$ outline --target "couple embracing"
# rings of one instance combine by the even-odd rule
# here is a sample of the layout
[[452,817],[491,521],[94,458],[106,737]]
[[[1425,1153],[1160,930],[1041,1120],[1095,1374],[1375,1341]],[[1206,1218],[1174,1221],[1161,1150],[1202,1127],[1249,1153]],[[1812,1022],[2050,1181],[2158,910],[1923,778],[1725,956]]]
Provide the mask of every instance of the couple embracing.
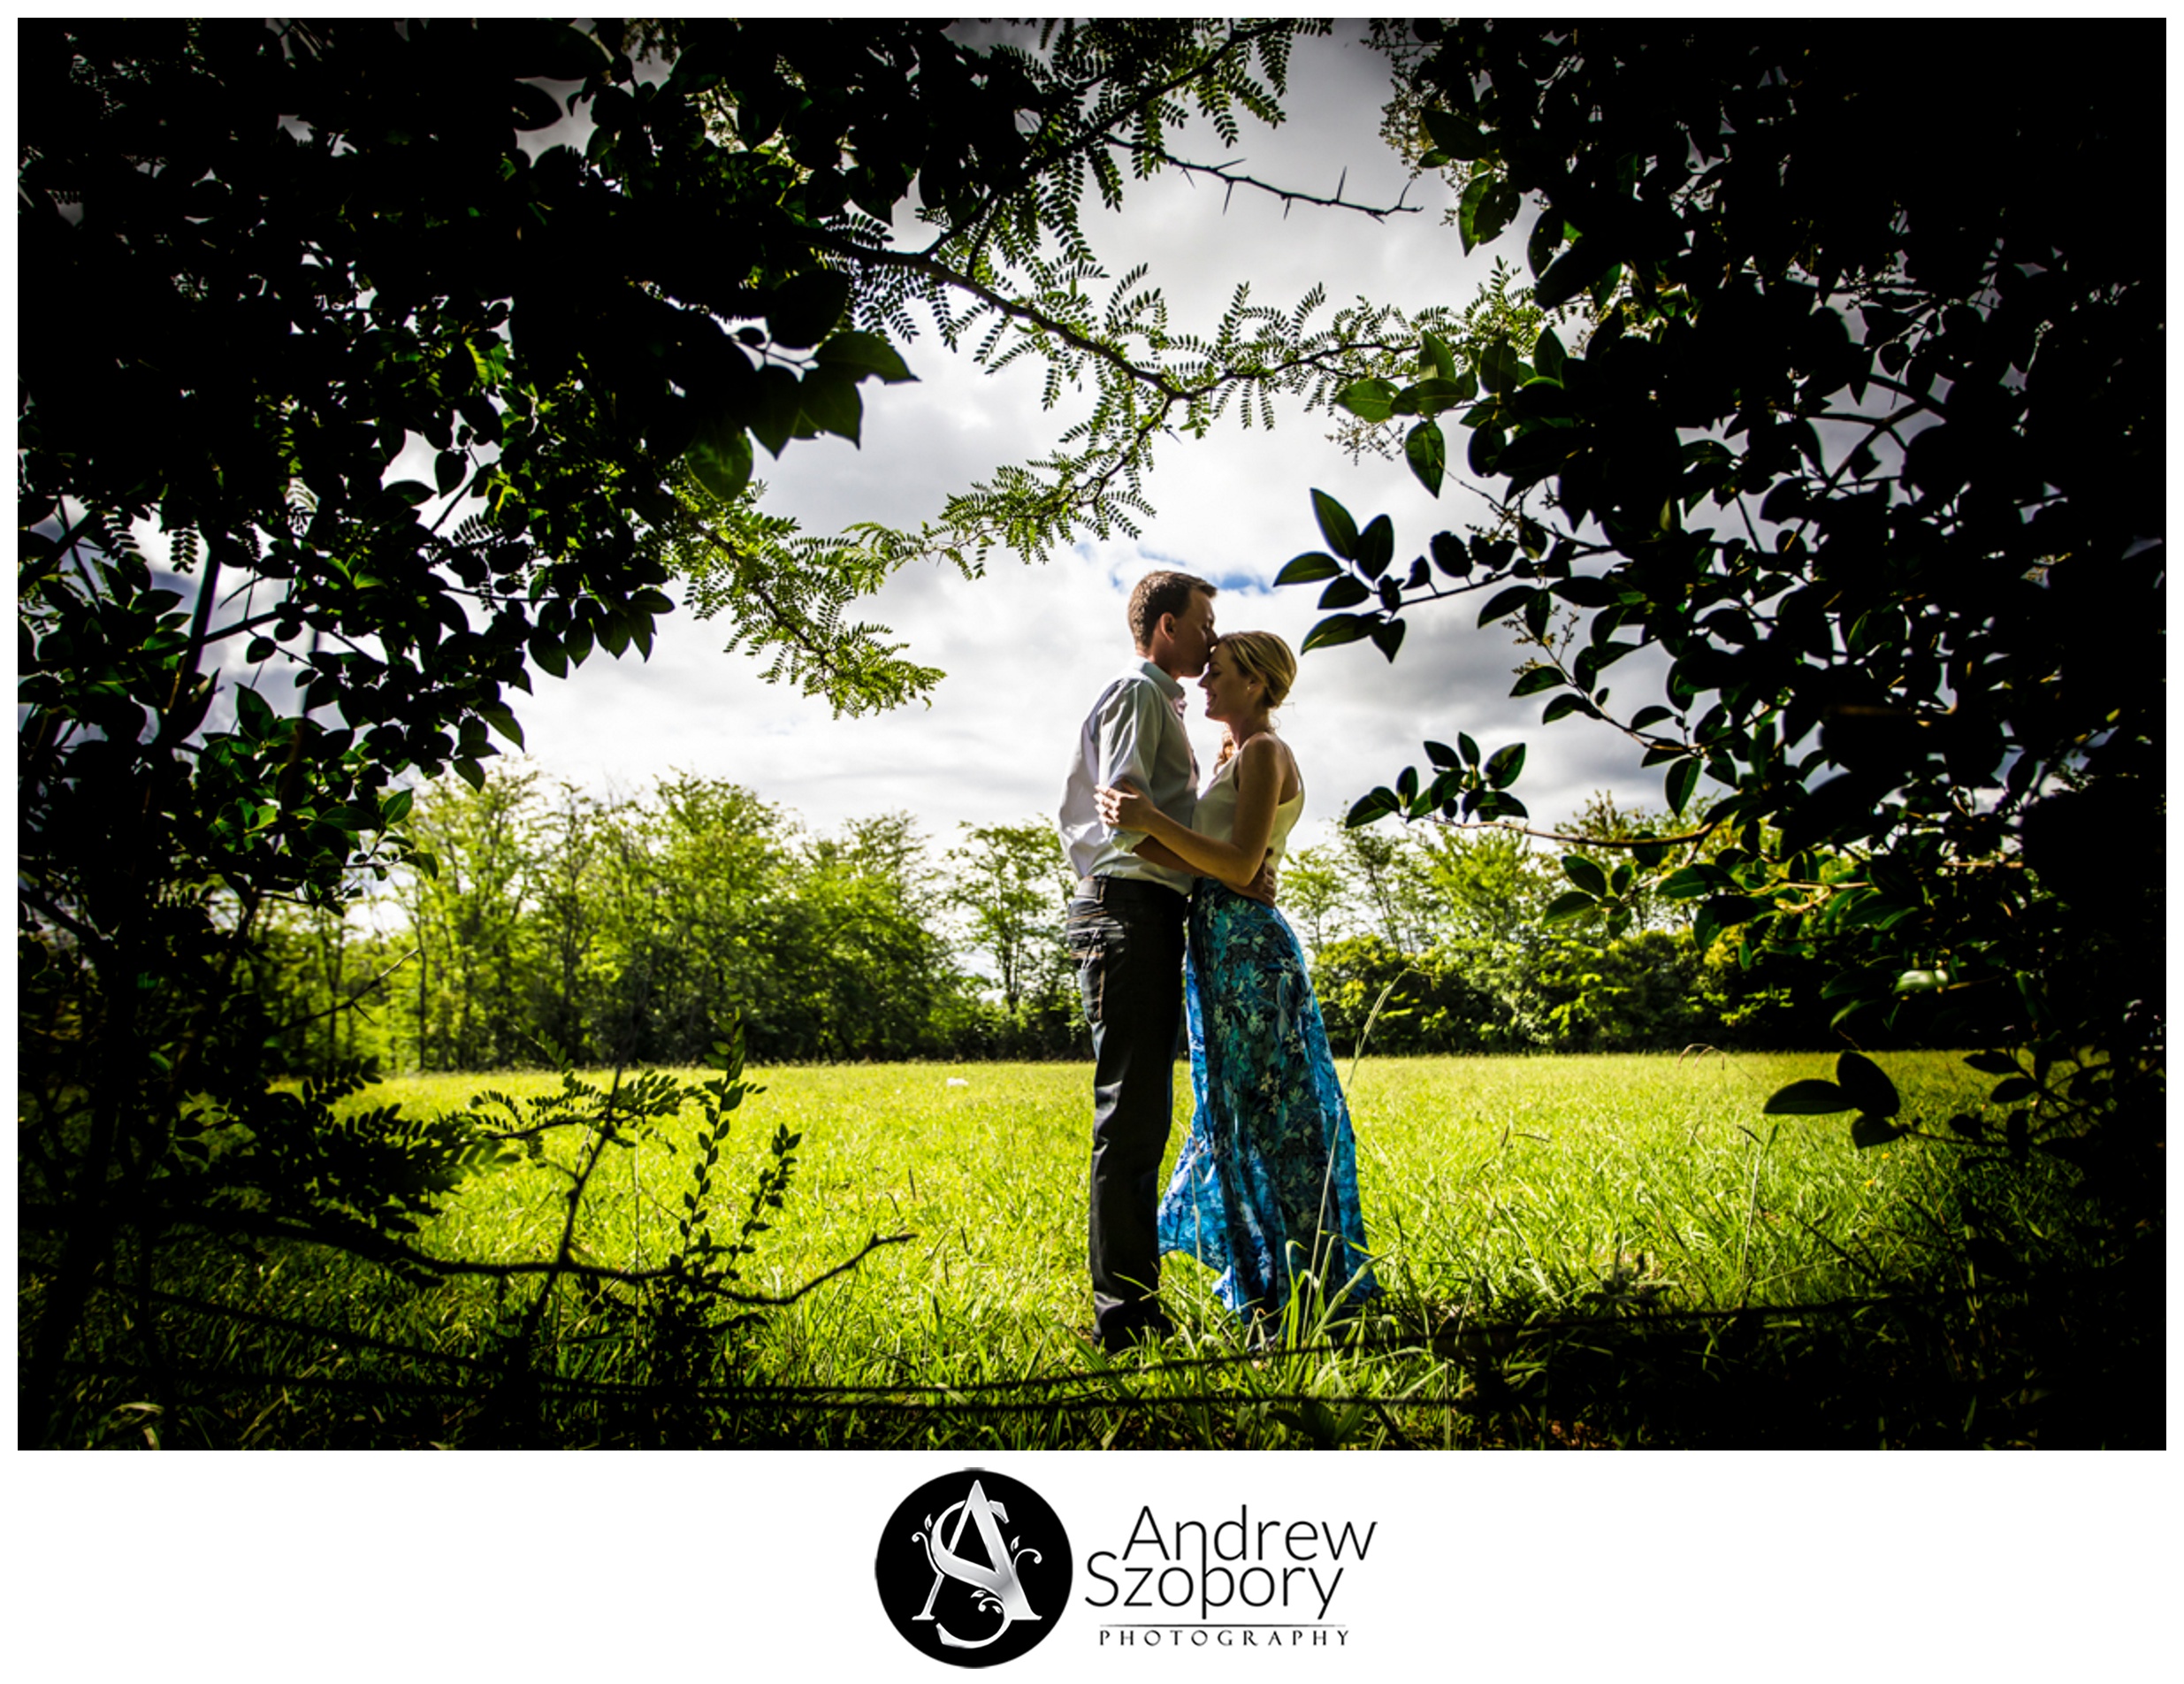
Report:
[[[1131,595],[1127,618],[1139,659],[1107,685],[1086,720],[1062,800],[1060,833],[1078,882],[1066,922],[1094,1044],[1096,1084],[1089,1199],[1089,1251],[1096,1338],[1110,1351],[1172,1329],[1157,1293],[1162,1253],[1191,1254],[1214,1273],[1213,1291],[1232,1310],[1254,1320],[1279,1314],[1302,1282],[1340,1312],[1377,1292],[1366,1252],[1351,1127],[1301,947],[1273,904],[1276,868],[1305,800],[1302,774],[1271,723],[1296,674],[1291,650],[1271,632],[1214,633],[1214,585],[1171,570],[1142,578]],[[1195,1107],[1192,1124],[1164,1194],[1157,1175],[1171,1128],[1172,1062],[1187,1021]],[[1202,789],[1185,723],[1185,678],[1198,678],[1205,717],[1225,728],[1220,761]]]

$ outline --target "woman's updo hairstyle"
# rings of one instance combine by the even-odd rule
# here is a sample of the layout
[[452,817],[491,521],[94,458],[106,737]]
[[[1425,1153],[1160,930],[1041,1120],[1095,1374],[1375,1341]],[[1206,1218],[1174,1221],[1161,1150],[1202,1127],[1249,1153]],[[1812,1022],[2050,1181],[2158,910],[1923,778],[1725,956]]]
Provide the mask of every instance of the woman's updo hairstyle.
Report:
[[[1241,675],[1259,680],[1264,686],[1269,712],[1283,704],[1296,677],[1296,659],[1286,642],[1277,634],[1263,632],[1223,632],[1216,639],[1216,648],[1227,656]],[[1225,724],[1216,767],[1226,764],[1236,753],[1233,738]]]
[[1267,706],[1270,709],[1282,706],[1296,677],[1297,660],[1287,643],[1279,635],[1265,632],[1222,632],[1217,639],[1217,647],[1230,659],[1241,675],[1259,680],[1265,687]]

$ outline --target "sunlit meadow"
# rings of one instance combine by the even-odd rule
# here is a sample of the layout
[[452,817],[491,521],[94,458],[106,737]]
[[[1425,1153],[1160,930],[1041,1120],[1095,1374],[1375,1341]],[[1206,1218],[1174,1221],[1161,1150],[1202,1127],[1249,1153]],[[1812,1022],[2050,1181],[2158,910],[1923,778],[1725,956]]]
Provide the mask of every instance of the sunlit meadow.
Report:
[[[1750,1442],[1843,1433],[1856,1443],[1979,1436],[1982,1408],[2007,1443],[2033,1391],[1981,1356],[1993,1319],[1961,1243],[1974,1223],[2068,1260],[2066,1205],[2051,1175],[1982,1174],[1944,1143],[1912,1139],[1859,1151],[1843,1119],[1767,1117],[1765,1098],[1787,1081],[1829,1073],[1823,1055],[1371,1060],[1344,1068],[1360,1150],[1360,1182],[1383,1295],[1355,1322],[1331,1328],[1304,1305],[1284,1328],[1248,1329],[1211,1297],[1195,1262],[1170,1258],[1163,1289],[1179,1330],[1171,1341],[1110,1360],[1085,1344],[1084,1198],[1090,1071],[1078,1065],[891,1065],[756,1068],[716,1176],[716,1232],[732,1232],[776,1129],[799,1134],[793,1184],[738,1282],[760,1305],[726,1336],[671,1435],[642,1421],[641,1324],[627,1295],[561,1288],[538,1327],[526,1406],[549,1442],[997,1446],[1562,1445]],[[186,1289],[361,1336],[332,1340],[205,1320],[193,1335],[242,1389],[164,1428],[172,1443],[508,1443],[478,1378],[536,1288],[468,1280],[416,1289],[371,1266],[288,1252],[194,1260]],[[690,1120],[607,1156],[574,1230],[582,1261],[642,1271],[668,1254],[691,1178]],[[418,1239],[434,1253],[494,1261],[552,1257],[567,1210],[568,1175],[551,1161],[493,1167],[473,1177]],[[1884,1055],[1911,1122],[1940,1135],[1951,1113],[1979,1110],[1979,1087],[1953,1054]],[[359,1100],[441,1111],[488,1087],[521,1098],[555,1087],[552,1073],[393,1080]],[[242,1368],[277,1371],[297,1383],[243,1402]],[[1188,1122],[1187,1073],[1179,1067],[1176,1141]]]
[[[1574,1305],[1618,1271],[1686,1306],[1814,1300],[1868,1286],[1910,1264],[1922,1230],[1906,1199],[1949,1167],[1917,1142],[1859,1152],[1842,1120],[1764,1117],[1765,1097],[1790,1079],[1828,1073],[1824,1057],[1692,1058],[1434,1059],[1365,1061],[1350,1082],[1363,1194],[1383,1281],[1412,1308],[1478,1313],[1500,1293]],[[798,1183],[749,1274],[752,1289],[783,1295],[881,1236],[908,1235],[776,1318],[767,1343],[817,1379],[950,1382],[1078,1354],[1073,1329],[1088,1319],[1083,1227],[1090,1072],[1075,1065],[804,1067],[750,1073],[762,1090],[737,1114],[751,1178],[764,1139],[779,1124],[801,1133]],[[595,1260],[641,1267],[665,1252],[689,1168],[667,1137],[606,1169],[580,1236]],[[561,1217],[562,1177],[532,1168],[485,1176],[454,1204],[431,1241],[447,1252],[507,1259],[549,1251]],[[1934,1123],[1979,1097],[1946,1054],[1913,1054],[1889,1060],[1912,1114]],[[1194,1337],[1219,1341],[1237,1332],[1192,1262],[1170,1259],[1167,1290]],[[460,1102],[466,1078],[438,1077],[389,1084],[381,1095],[426,1109]],[[1171,1164],[1189,1118],[1187,1072],[1180,1067]],[[545,1075],[492,1079],[512,1094],[553,1085]]]

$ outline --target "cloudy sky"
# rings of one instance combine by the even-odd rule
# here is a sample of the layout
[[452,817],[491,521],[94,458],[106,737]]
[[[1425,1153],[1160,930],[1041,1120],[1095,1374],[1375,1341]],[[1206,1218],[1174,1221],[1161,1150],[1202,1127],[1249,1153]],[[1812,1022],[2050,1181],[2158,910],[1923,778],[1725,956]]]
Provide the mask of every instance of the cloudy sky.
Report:
[[[1356,466],[1328,438],[1333,420],[1291,405],[1271,433],[1226,421],[1205,440],[1167,442],[1147,487],[1157,511],[1139,541],[1086,542],[1040,566],[997,554],[976,582],[936,567],[907,569],[854,616],[893,627],[913,659],[947,672],[931,702],[877,717],[843,719],[788,686],[765,684],[749,657],[722,654],[727,625],[669,616],[649,662],[596,655],[567,683],[539,677],[536,698],[517,702],[531,758],[546,771],[596,788],[638,789],[669,769],[737,781],[820,827],[882,810],[909,809],[936,840],[952,837],[958,821],[989,823],[1051,813],[1082,715],[1111,672],[1131,659],[1123,608],[1133,583],[1152,567],[1176,566],[1219,581],[1218,625],[1277,631],[1296,647],[1318,616],[1310,589],[1271,590],[1271,577],[1292,555],[1322,547],[1308,492],[1324,487],[1363,519],[1387,512],[1405,557],[1437,530],[1482,517],[1483,506],[1452,476],[1437,503],[1400,466],[1370,458]],[[1539,730],[1539,701],[1506,696],[1519,654],[1504,632],[1474,629],[1475,601],[1416,611],[1395,664],[1363,643],[1308,655],[1281,724],[1305,771],[1310,831],[1421,754],[1423,739],[1531,745],[1520,793],[1539,819],[1562,817],[1598,787],[1659,806],[1660,783],[1620,736],[1581,719]],[[1211,327],[1238,280],[1249,280],[1254,302],[1287,308],[1324,281],[1333,309],[1357,296],[1405,306],[1469,302],[1501,249],[1516,263],[1525,217],[1499,247],[1464,256],[1438,179],[1409,185],[1422,212],[1376,223],[1354,212],[1295,207],[1239,188],[1225,209],[1219,190],[1173,176],[1132,187],[1122,211],[1089,210],[1086,228],[1111,275],[1146,261],[1179,328]],[[1043,451],[1089,408],[1084,394],[1042,412],[1035,365],[989,376],[928,335],[903,347],[919,385],[868,387],[862,448],[832,438],[796,445],[761,470],[767,509],[830,533],[858,519],[910,526],[937,515],[947,494]],[[1386,70],[1351,29],[1298,45],[1283,128],[1249,129],[1233,156],[1207,131],[1177,149],[1199,158],[1241,157],[1253,176],[1327,195],[1345,174],[1350,199],[1391,204],[1406,190],[1405,169],[1377,135]],[[1194,734],[1207,766],[1218,735],[1195,714]]]

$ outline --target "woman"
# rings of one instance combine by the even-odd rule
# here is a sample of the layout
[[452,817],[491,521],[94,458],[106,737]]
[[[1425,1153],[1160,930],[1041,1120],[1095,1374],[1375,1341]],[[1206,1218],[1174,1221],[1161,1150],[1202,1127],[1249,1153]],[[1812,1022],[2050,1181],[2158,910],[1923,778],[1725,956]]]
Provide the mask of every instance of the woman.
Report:
[[1261,632],[1221,636],[1200,682],[1207,716],[1226,728],[1222,756],[1199,801],[1194,827],[1180,826],[1126,785],[1100,790],[1102,816],[1109,825],[1149,833],[1139,854],[1200,873],[1189,916],[1186,984],[1195,1114],[1157,1216],[1161,1250],[1193,1254],[1216,1272],[1215,1293],[1238,1313],[1279,1314],[1300,1275],[1309,1275],[1325,1305],[1351,1309],[1378,1289],[1368,1264],[1350,1123],[1301,948],[1279,913],[1236,892],[1279,855],[1303,805],[1304,790],[1294,756],[1271,728],[1273,713],[1295,677],[1295,658],[1280,637]]

